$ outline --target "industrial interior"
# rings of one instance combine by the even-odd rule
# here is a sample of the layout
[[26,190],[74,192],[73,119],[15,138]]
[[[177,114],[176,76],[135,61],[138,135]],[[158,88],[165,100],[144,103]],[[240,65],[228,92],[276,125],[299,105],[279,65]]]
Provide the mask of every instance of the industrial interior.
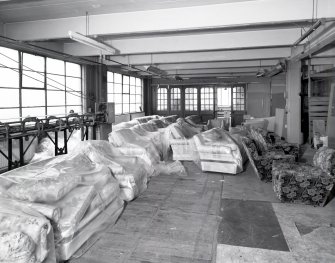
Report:
[[9,263],[151,263],[304,262],[335,263],[335,0],[48,0],[0,0],[0,262]]

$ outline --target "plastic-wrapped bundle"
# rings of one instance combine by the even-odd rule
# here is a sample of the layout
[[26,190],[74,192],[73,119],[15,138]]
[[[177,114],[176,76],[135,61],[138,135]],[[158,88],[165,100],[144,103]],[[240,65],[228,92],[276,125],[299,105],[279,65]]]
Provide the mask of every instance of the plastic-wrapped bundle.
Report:
[[[84,154],[78,153],[79,154],[64,155],[56,157],[37,163],[30,164],[24,167],[3,174],[0,179],[0,192],[3,197],[20,199],[12,201],[20,205],[25,205],[24,202],[30,202],[32,207],[43,213],[50,218],[55,231],[55,237],[58,244],[63,242],[64,239],[70,241],[77,232],[102,212],[120,194],[119,183],[113,176],[109,168],[105,165],[94,163]],[[55,208],[60,210],[61,216],[54,220],[50,215],[51,211]],[[57,245],[57,252],[60,247]],[[68,252],[66,256],[71,256]],[[61,261],[65,258],[59,258]]]
[[[58,245],[57,250],[57,258],[64,260],[68,260],[75,252],[77,257],[84,253],[86,251],[81,251],[80,247],[86,248],[90,246],[85,246],[85,243],[89,243],[91,238],[93,239],[95,235],[97,235],[111,225],[115,224],[115,223],[123,210],[123,201],[117,198],[102,212],[85,226],[79,228],[78,230],[71,238],[62,240]],[[85,220],[85,217],[82,219]]]
[[148,176],[151,176],[154,172],[153,168],[147,164],[141,159],[136,157],[121,156],[117,148],[114,147],[106,141],[99,141],[89,141],[81,142],[73,152],[80,152],[86,155],[92,162],[105,165],[109,167],[112,171],[115,177],[118,181],[121,188],[121,196],[124,200],[129,201],[135,198],[145,190],[147,186],[147,180]]
[[158,128],[166,128],[169,124],[163,122],[162,120],[158,119],[155,119],[151,120],[147,123],[155,126]]
[[114,131],[109,134],[109,142],[113,145],[119,148],[120,152],[124,155],[133,156],[137,156],[141,158],[150,165],[152,166],[156,163],[158,163],[160,159],[159,152],[155,146],[151,141],[140,136],[135,133],[129,129],[124,129],[122,130]]
[[150,132],[142,128],[141,125],[136,125],[129,129],[131,130],[138,135],[145,138],[146,139],[150,140],[155,146],[160,153],[162,154],[162,147],[161,136],[159,132],[158,131],[154,132]]
[[157,119],[158,115],[153,115],[149,116],[145,116],[136,118],[134,119],[138,121],[138,123],[143,124],[141,123],[146,123],[151,120],[153,119]]
[[130,128],[140,123],[136,120],[131,120],[133,121],[123,122],[122,122],[118,124],[112,126],[113,131],[117,131],[118,130]]
[[165,116],[158,118],[161,120],[165,123],[169,125],[170,124],[175,123],[178,118],[178,115],[168,115],[170,116]]
[[187,160],[191,161],[195,159],[195,147],[193,139],[193,136],[201,132],[193,127],[192,127],[180,118],[178,118],[177,123],[171,124],[168,128],[168,137],[169,137],[168,141],[171,146],[173,154],[173,160]]
[[209,171],[226,173],[235,174],[243,171],[243,165],[245,161],[241,152],[240,147],[236,141],[232,138],[230,134],[222,129],[218,128],[214,128],[210,130],[194,136],[194,140],[200,160],[202,171]]
[[48,258],[49,258],[48,262],[56,262],[54,255],[53,243],[50,240],[49,235],[52,234],[52,229],[48,220],[43,216],[34,210],[21,204],[13,202],[10,200],[3,201],[5,200],[0,199],[0,262],[29,262],[33,263],[38,262],[42,262]]

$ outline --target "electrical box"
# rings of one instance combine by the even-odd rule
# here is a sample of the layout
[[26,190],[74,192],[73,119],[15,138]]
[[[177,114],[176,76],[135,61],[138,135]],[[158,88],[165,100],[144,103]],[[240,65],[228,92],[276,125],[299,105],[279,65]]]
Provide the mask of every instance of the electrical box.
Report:
[[104,114],[104,120],[100,120],[108,124],[111,124],[115,122],[115,103],[107,102],[101,102],[95,104],[95,113],[98,114]]

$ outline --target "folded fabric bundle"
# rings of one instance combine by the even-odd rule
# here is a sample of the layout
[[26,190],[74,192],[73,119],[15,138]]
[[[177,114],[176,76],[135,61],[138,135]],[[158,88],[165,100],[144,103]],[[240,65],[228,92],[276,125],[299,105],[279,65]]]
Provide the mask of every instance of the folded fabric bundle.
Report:
[[0,198],[0,202],[7,202],[5,203],[14,205],[16,204],[29,207],[35,210],[40,213],[54,222],[58,222],[58,221],[60,218],[61,213],[61,209],[60,208],[53,205],[48,204],[36,203],[26,201],[16,200],[14,199]]
[[98,193],[87,210],[83,218],[78,225],[77,230],[79,231],[83,228],[100,213],[105,210],[108,205],[119,197],[120,193],[120,189],[118,184],[117,184],[113,183],[109,183],[104,187],[100,193]]
[[87,214],[94,210],[99,209],[103,209],[111,202],[120,194],[120,190],[119,185],[117,181],[110,181],[102,188],[100,192],[97,193],[97,194],[92,201],[86,213]]
[[19,184],[14,184],[6,191],[10,196],[20,200],[24,200],[32,202],[44,202],[46,203],[58,201],[75,187],[77,186],[80,181],[80,177],[74,175],[70,176],[61,175],[57,177],[38,179],[37,180],[28,178],[23,182]]
[[[79,151],[87,155],[92,161],[96,163],[103,164],[110,167],[121,188],[122,198],[127,201],[130,201],[143,192],[146,188],[148,175],[154,174],[153,168],[149,166],[141,159],[136,157],[115,155],[120,154],[118,150],[107,142],[105,141],[88,141],[80,143],[77,147],[75,151]],[[119,166],[123,169],[118,169],[114,170],[115,164]]]
[[62,199],[54,204],[62,209],[62,214],[60,219],[57,224],[53,224],[55,237],[56,242],[59,242],[62,238],[66,237],[75,233],[77,226],[84,215],[87,209],[90,205],[96,193],[93,186],[79,186],[73,190]]
[[[57,245],[56,252],[57,250],[57,256],[58,260],[66,260],[70,259],[75,252],[79,253],[78,249],[94,235],[105,229],[109,226],[114,224],[123,210],[123,201],[118,198],[116,198],[107,208],[106,210],[100,213],[97,217],[84,227],[75,233],[71,238],[65,239]],[[85,218],[82,219],[85,220]]]

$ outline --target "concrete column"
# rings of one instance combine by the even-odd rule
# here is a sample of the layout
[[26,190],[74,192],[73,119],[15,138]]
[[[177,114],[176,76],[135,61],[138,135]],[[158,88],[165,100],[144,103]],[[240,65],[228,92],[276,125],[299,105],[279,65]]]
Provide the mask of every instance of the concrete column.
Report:
[[293,143],[301,143],[301,99],[300,95],[301,89],[301,62],[299,61],[295,62],[289,61],[287,70],[286,79],[287,87],[286,85],[287,96],[286,100],[287,110],[287,141]]
[[4,25],[0,20],[0,36],[4,36]]

